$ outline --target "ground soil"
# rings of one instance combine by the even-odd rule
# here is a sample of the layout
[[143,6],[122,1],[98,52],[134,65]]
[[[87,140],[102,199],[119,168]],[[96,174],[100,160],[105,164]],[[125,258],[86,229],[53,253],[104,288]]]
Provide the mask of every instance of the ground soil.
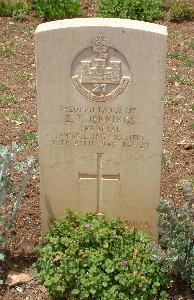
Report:
[[[9,106],[0,107],[0,144],[8,145],[13,141],[20,143],[23,133],[30,132],[37,132],[37,121],[35,79],[34,36],[34,31],[37,25],[42,22],[41,20],[30,15],[25,21],[17,21],[11,18],[4,17],[0,18],[0,47],[10,47],[12,52],[6,57],[0,56],[0,84],[4,84],[8,86],[7,90],[0,93],[0,97],[9,95],[17,98],[18,102]],[[194,82],[193,81],[193,68],[185,66],[185,62],[172,58],[168,55],[166,65],[166,93],[164,109],[164,133],[163,146],[170,155],[169,165],[167,164],[162,166],[161,196],[178,205],[183,205],[184,199],[180,188],[182,180],[191,178],[192,174],[193,141],[192,124],[192,103]],[[6,273],[11,270],[27,273],[31,275],[32,280],[24,285],[9,288],[5,285],[0,288],[0,299],[16,300],[21,299],[31,300],[38,299],[50,299],[46,292],[45,288],[38,284],[34,276],[31,264],[36,260],[35,248],[41,243],[40,228],[39,178],[39,174],[34,174],[29,181],[23,200],[13,227],[8,235],[5,246],[5,251],[7,254],[7,262],[0,271]],[[168,21],[160,22],[159,23],[167,26],[169,35],[168,42],[168,54],[176,52],[181,53],[185,53],[194,60],[193,46],[191,46],[191,39],[193,32],[193,22],[172,23]],[[20,124],[14,122],[7,119],[7,112],[15,110],[23,113],[27,119],[24,123]],[[32,155],[38,158],[38,148],[36,143],[32,143],[23,151],[23,158]],[[83,0],[84,6],[83,16],[93,16],[94,8],[89,0]],[[191,295],[183,288],[183,292],[176,295],[173,299],[191,299]],[[178,79],[173,82],[168,77],[177,72],[184,79],[182,83]]]

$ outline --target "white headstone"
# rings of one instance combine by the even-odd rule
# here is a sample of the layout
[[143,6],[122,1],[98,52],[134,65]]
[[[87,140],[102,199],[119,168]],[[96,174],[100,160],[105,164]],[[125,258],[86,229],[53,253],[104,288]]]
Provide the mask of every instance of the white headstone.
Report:
[[117,216],[133,227],[144,230],[157,236],[157,217],[156,208],[159,202],[160,192],[162,134],[164,79],[167,31],[166,27],[154,24],[136,21],[117,19],[103,19],[93,18],[56,21],[39,25],[36,31],[36,50],[39,136],[40,157],[42,232],[46,231],[50,222],[63,215],[65,208],[71,208],[78,212],[96,211],[111,216]]

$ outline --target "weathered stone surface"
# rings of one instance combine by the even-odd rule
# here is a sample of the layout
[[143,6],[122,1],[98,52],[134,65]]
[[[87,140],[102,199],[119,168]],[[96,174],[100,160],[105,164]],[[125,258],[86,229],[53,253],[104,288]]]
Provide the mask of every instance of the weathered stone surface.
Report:
[[164,76],[167,32],[165,26],[136,21],[116,19],[77,19],[52,22],[39,25],[36,32],[36,53],[37,77],[39,133],[40,159],[41,191],[42,232],[46,231],[50,222],[54,219],[62,216],[65,208],[71,208],[79,212],[94,211],[105,213],[109,216],[119,216],[130,225],[147,231],[157,237],[157,214],[155,209],[159,203],[163,108]]
[[31,279],[31,278],[28,274],[24,273],[18,273],[11,271],[10,271],[7,277],[6,284],[10,286],[13,286],[26,283],[30,281]]

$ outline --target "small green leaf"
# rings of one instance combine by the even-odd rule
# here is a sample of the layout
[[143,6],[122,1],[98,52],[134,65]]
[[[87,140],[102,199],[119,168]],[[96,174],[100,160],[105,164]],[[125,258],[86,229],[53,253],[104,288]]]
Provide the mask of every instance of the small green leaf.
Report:
[[5,238],[2,236],[0,236],[0,244],[3,244],[5,242]]
[[0,254],[0,261],[3,261],[5,259],[5,255],[1,253]]
[[73,289],[71,293],[73,294],[71,295],[78,295],[80,293],[79,289]]

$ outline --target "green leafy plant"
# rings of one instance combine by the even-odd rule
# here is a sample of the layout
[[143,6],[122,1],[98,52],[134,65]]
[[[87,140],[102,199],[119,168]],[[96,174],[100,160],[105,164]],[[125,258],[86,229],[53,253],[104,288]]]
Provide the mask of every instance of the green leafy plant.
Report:
[[6,112],[6,119],[9,121],[14,122],[18,125],[19,125],[27,121],[27,117],[21,112],[12,110],[13,111],[10,111]]
[[0,3],[0,16],[7,16],[15,18],[17,20],[21,20],[25,19],[26,16],[29,11],[30,7],[29,6],[26,2],[20,1],[15,2],[7,0],[1,0]]
[[78,0],[44,0],[46,1],[38,0],[32,0],[32,7],[37,15],[45,20],[53,20],[67,18],[78,17],[80,14],[80,1]]
[[149,236],[142,232],[138,232],[132,228],[128,228],[118,219],[108,219],[102,214],[88,213],[83,216],[79,216],[71,210],[67,210],[63,219],[57,221],[51,228],[45,239],[46,244],[39,248],[38,253],[39,258],[35,265],[37,275],[39,279],[48,289],[49,293],[58,299],[61,297],[72,300],[77,299],[103,300],[148,299],[158,296],[162,299],[168,299],[165,291],[169,283],[168,270],[161,259],[161,255],[153,255],[149,248],[158,247]]
[[16,37],[11,37],[8,41],[9,45],[12,47],[16,47],[16,46],[24,44],[24,40],[20,38]]
[[193,9],[191,5],[187,2],[184,0],[172,0],[169,5],[169,10],[170,20],[172,21],[176,21],[191,20],[193,17]]
[[179,40],[183,38],[183,34],[182,31],[178,30],[174,31],[170,34],[170,36],[171,38],[175,40]]
[[0,107],[7,106],[11,104],[13,104],[17,103],[17,98],[14,96],[3,96],[5,97],[0,97]]
[[[11,148],[4,146],[0,145],[0,247],[4,244],[7,232],[11,227],[16,217],[17,212],[22,199],[23,194],[27,183],[29,178],[29,171],[34,161],[33,157],[29,157],[24,161],[20,162],[16,162],[16,158],[21,149],[16,143],[13,143]],[[12,209],[11,211],[6,211],[6,201],[10,201]],[[2,253],[0,253],[0,263],[2,263],[6,256]],[[0,279],[0,284],[4,283]],[[18,180],[12,178],[18,178]]]
[[28,27],[25,27],[21,29],[21,33],[24,34],[29,35],[33,35],[35,33],[36,27],[37,26],[32,26]]
[[189,37],[186,42],[187,47],[190,49],[194,50],[194,38],[190,37]]
[[187,84],[188,80],[187,77],[177,72],[173,72],[175,73],[170,74],[168,78],[168,81],[175,84],[177,86],[181,84]]
[[12,16],[13,9],[14,5],[13,2],[4,0],[1,0],[0,3],[0,16],[6,16],[4,17]]
[[181,101],[183,98],[184,97],[180,94],[172,94],[174,93],[166,95],[165,100],[165,101],[167,104],[178,105]]
[[161,239],[160,237],[160,243],[163,248],[167,249],[167,257],[171,270],[175,275],[180,277],[189,284],[191,285],[192,281],[193,249],[194,251],[193,242],[193,217],[192,204],[191,202],[194,196],[193,182],[185,181],[182,187],[186,198],[186,202],[183,207],[177,208],[174,202],[174,208],[165,200],[161,200],[160,206],[158,207],[159,217],[159,221],[158,225],[160,230]]
[[10,56],[15,54],[15,50],[16,46],[20,45],[25,42],[23,41],[25,40],[20,39],[17,37],[13,37],[11,38],[4,43],[4,45],[2,42],[2,46],[0,48],[0,57],[5,58],[11,57]]
[[10,88],[6,85],[2,83],[0,83],[0,92],[4,92]]
[[114,17],[125,18],[134,19],[138,20],[151,21],[164,18],[163,17],[162,6],[162,1],[158,0],[101,0],[98,2],[97,9],[97,16],[102,17]]
[[31,132],[26,132],[21,134],[20,139],[20,144],[25,147],[36,145],[37,145],[38,141],[37,132],[33,132],[29,131]]
[[13,10],[12,17],[16,19],[17,20],[24,20],[28,14],[30,10],[30,6],[25,2],[21,2],[19,1],[18,3],[17,1]]
[[10,73],[12,73],[14,77],[21,78],[30,77],[31,75],[32,74],[22,70],[14,70]]
[[169,168],[172,162],[172,156],[170,152],[165,149],[164,150],[162,154],[162,163],[165,168]]
[[0,47],[0,57],[5,58],[9,57],[14,54],[13,50],[9,47],[5,46],[1,46],[3,47]]
[[182,61],[184,62],[186,67],[194,67],[194,60],[189,57],[187,53],[183,52],[172,52],[174,53],[170,53],[169,56],[170,58],[180,60],[178,61]]

